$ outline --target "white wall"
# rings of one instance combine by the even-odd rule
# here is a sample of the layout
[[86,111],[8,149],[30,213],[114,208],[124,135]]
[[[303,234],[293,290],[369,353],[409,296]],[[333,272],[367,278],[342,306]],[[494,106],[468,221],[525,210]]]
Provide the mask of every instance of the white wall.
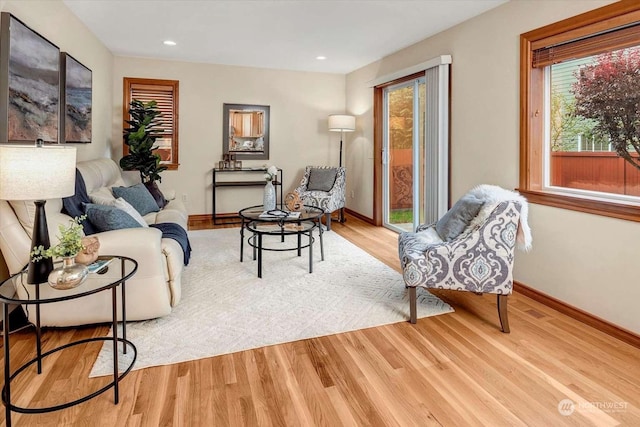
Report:
[[[160,187],[175,189],[178,197],[187,196],[189,214],[212,214],[212,169],[222,157],[222,131],[223,103],[270,105],[270,160],[243,161],[243,166],[276,165],[284,170],[284,193],[292,190],[299,182],[305,165],[338,165],[339,133],[328,132],[327,115],[344,112],[345,100],[345,75],[302,72],[121,57],[116,57],[114,63],[113,92],[112,155],[118,159],[122,156],[122,93],[123,77],[137,77],[179,80],[179,170],[163,172]],[[262,203],[262,189],[258,187],[218,189],[216,212],[221,213],[236,212],[243,207]]]
[[[548,1],[512,1],[453,28],[348,74],[346,86],[348,112],[358,115],[358,130],[347,145],[347,165],[351,173],[350,188],[356,190],[356,197],[348,200],[350,207],[367,216],[372,217],[371,192],[373,185],[373,92],[366,83],[373,79],[444,54],[452,54],[451,173],[451,187],[453,202],[476,184],[489,183],[511,188],[518,188],[519,136],[519,34],[607,4],[612,1]],[[534,236],[534,250],[528,254],[518,253],[516,259],[515,280],[636,333],[640,333],[640,311],[636,308],[640,296],[640,285],[637,273],[637,249],[640,244],[640,223],[602,217],[538,205],[530,205],[530,223]]]
[[92,70],[92,144],[73,144],[77,149],[77,156],[79,161],[108,156],[108,148],[111,144],[112,105],[112,77],[113,55],[60,0],[26,1],[15,0],[0,2],[0,11],[11,13],[31,28],[59,47],[61,51],[67,52],[87,67]]
[[[28,1],[16,1],[0,1],[0,11],[11,13],[31,28],[56,45],[63,51],[70,53],[76,59],[92,70],[92,144],[74,144],[77,149],[77,160],[85,160],[108,156],[108,148],[111,144],[112,104],[112,76],[113,56],[106,48],[60,0]],[[0,279],[9,276],[4,262],[0,253]]]

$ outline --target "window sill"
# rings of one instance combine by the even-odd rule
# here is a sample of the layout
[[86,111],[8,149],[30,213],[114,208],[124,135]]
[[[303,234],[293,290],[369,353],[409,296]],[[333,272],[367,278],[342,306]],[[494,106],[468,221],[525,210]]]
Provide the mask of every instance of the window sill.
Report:
[[517,189],[521,194],[526,197],[529,203],[539,204],[549,206],[581,212],[627,220],[631,221],[640,222],[640,204],[620,201],[613,201],[595,197],[571,195],[556,192],[533,190]]

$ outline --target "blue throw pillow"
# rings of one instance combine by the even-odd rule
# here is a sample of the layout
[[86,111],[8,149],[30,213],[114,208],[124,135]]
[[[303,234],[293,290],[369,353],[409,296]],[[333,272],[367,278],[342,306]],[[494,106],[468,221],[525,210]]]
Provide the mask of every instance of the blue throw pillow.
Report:
[[156,212],[160,209],[154,198],[146,187],[142,183],[129,187],[112,187],[112,192],[115,198],[121,197],[132,206],[143,216],[152,212]]
[[142,226],[136,220],[124,211],[112,206],[92,204],[85,204],[85,210],[87,218],[92,225],[101,232],[119,229],[130,228],[137,228]]

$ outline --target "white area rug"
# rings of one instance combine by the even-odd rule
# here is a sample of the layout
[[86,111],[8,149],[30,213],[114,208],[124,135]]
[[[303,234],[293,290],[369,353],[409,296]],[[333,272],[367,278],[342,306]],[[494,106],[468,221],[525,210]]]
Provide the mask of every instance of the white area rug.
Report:
[[[313,274],[308,273],[308,250],[304,248],[301,258],[295,252],[263,252],[263,279],[257,278],[257,262],[252,260],[251,249],[245,244],[244,263],[239,263],[239,228],[230,229],[189,231],[193,250],[190,265],[185,268],[182,278],[182,300],[170,315],[161,318],[127,324],[127,338],[136,345],[139,354],[134,369],[177,363],[271,345],[404,321],[409,319],[408,295],[401,275],[334,232],[324,232],[325,261],[320,261],[320,250],[318,238],[314,246]],[[450,306],[434,296],[423,291],[418,293],[418,317],[425,317],[454,311]],[[112,367],[111,343],[105,343],[91,372],[90,377],[110,374]],[[273,247],[281,244],[277,238],[267,242]],[[121,355],[122,367],[127,364],[128,355]],[[285,244],[292,245],[296,239],[290,235]]]

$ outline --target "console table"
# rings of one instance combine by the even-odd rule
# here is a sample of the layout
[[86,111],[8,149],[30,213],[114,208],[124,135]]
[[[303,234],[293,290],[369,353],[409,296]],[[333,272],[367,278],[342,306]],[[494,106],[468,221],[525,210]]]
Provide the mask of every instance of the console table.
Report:
[[[213,168],[213,174],[212,197],[212,219],[214,224],[218,224],[217,219],[221,218],[216,214],[216,192],[217,188],[234,187],[254,187],[265,186],[266,182],[263,176],[267,169],[268,168],[252,168],[230,169],[223,169]],[[283,200],[283,189],[282,185],[283,179],[283,173],[282,169],[278,168],[278,178],[273,181],[273,185],[280,188],[280,203],[282,206]],[[220,174],[239,174],[236,180],[224,180],[220,181],[218,175]],[[260,173],[260,179],[256,180],[246,179],[245,174],[252,174],[255,173]]]

